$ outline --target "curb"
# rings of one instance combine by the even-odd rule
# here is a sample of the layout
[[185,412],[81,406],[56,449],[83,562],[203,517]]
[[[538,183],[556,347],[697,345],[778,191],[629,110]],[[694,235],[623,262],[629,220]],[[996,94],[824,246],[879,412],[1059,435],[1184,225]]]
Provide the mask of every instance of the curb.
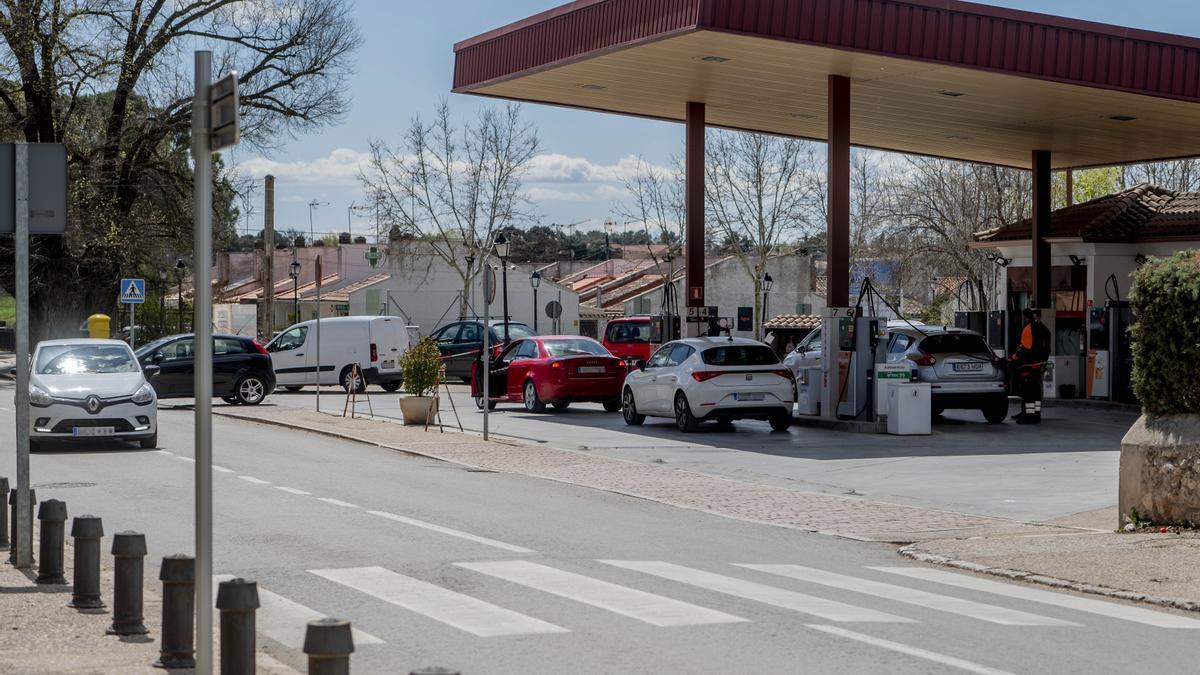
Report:
[[1200,612],[1200,602],[1189,601],[1162,597],[1100,585],[1057,578],[1022,570],[993,567],[967,561],[952,559],[942,555],[927,553],[919,550],[919,544],[910,544],[899,549],[900,555],[918,562],[952,568],[1050,587],[1061,590],[1066,590],[1192,612]]

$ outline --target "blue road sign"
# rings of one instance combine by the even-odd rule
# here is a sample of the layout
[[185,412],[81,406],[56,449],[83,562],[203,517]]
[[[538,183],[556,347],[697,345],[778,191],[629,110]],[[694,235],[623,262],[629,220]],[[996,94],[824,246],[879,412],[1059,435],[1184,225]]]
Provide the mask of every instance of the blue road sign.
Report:
[[145,291],[145,279],[122,279],[120,283],[121,304],[140,304],[144,303],[146,298]]

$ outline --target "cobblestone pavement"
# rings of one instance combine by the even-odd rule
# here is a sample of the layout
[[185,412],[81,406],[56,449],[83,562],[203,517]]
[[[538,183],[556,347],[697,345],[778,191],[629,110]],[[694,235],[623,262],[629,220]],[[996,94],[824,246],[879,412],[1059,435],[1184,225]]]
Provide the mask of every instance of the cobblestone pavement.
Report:
[[657,464],[626,461],[574,451],[502,441],[484,442],[479,435],[403,426],[390,421],[346,418],[313,411],[285,408],[225,409],[216,412],[227,417],[291,427],[340,437],[482,469],[526,475],[638,497],[671,505],[739,519],[873,541],[908,542],[953,536],[968,536],[980,532],[1049,532],[1063,529],[990,517],[919,508],[852,497],[812,493],[718,477]]

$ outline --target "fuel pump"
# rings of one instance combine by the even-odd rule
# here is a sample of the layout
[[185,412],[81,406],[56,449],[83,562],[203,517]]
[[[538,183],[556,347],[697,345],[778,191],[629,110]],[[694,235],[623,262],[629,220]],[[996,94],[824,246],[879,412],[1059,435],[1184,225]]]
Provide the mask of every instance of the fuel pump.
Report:
[[1133,394],[1131,381],[1133,362],[1132,346],[1129,330],[1133,322],[1133,314],[1129,301],[1108,301],[1106,305],[1109,340],[1109,375],[1110,381],[1109,398],[1115,401],[1132,402],[1136,400]]
[[841,397],[838,413],[844,419],[873,420],[878,413],[875,408],[876,364],[886,362],[887,325],[885,320],[875,317],[857,315],[853,317],[844,317],[839,320],[838,343],[839,351],[850,354],[845,385],[845,395]]

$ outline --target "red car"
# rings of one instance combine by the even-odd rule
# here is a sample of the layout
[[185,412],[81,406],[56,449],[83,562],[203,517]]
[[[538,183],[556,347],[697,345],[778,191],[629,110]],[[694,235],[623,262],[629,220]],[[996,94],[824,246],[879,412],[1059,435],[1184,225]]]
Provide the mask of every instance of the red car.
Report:
[[651,318],[647,316],[638,316],[615,319],[608,322],[603,339],[603,345],[609,352],[631,364],[637,361],[647,361],[656,345],[651,344],[652,330]]
[[[565,409],[573,402],[600,402],[608,413],[620,410],[620,393],[627,370],[625,364],[594,339],[578,336],[534,336],[512,342],[491,366],[488,407],[492,409],[500,402],[521,402],[529,412],[543,412],[548,404],[560,410]],[[472,395],[481,410],[484,404],[480,373],[481,361],[475,361],[472,372]]]

